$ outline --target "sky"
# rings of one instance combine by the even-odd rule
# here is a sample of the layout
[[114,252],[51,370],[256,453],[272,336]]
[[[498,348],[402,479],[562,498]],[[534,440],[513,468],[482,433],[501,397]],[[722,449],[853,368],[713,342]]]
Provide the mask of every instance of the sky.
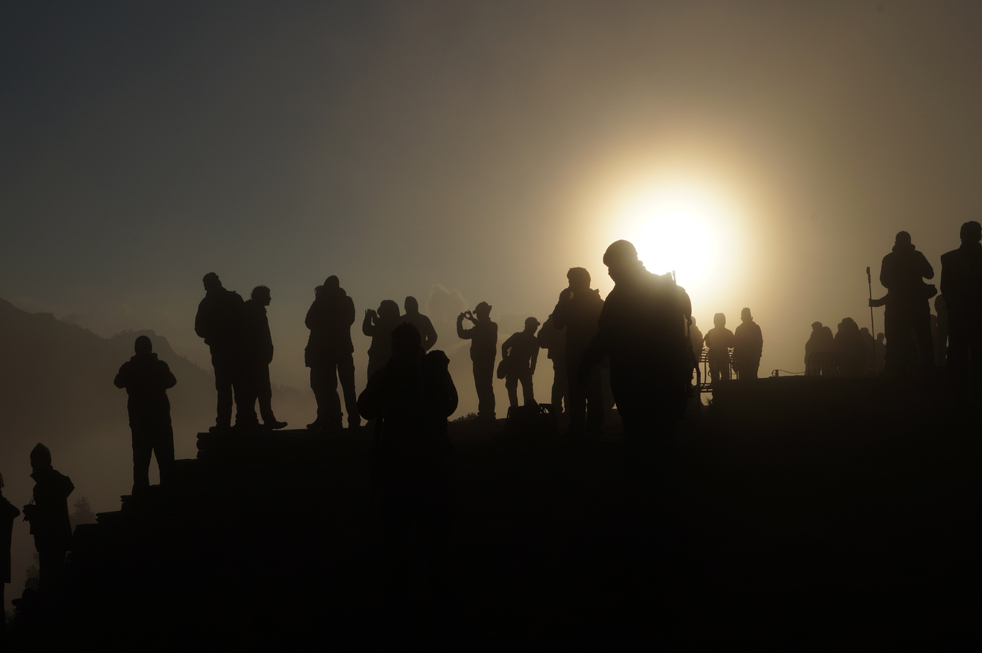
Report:
[[[27,310],[50,312],[107,336],[129,329],[154,329],[179,352],[208,367],[208,350],[192,329],[204,274],[213,271],[244,297],[258,284],[271,287],[270,323],[276,347],[272,382],[306,388],[304,316],[316,286],[335,273],[361,313],[384,300],[416,296],[441,333],[437,348],[460,349],[452,324],[457,312],[488,300],[505,338],[528,316],[548,317],[573,265],[587,268],[604,295],[613,287],[601,262],[606,246],[620,237],[634,241],[649,271],[675,270],[704,332],[721,311],[733,329],[747,306],[764,332],[763,376],[775,368],[800,373],[812,321],[834,326],[847,315],[868,327],[866,266],[872,266],[872,294],[879,297],[878,269],[898,230],[907,230],[940,274],[939,255],[958,246],[958,225],[979,217],[982,200],[982,39],[977,38],[982,5],[976,2],[757,2],[563,2],[233,2],[5,3],[0,10],[0,211],[0,296]],[[353,331],[363,388],[366,339],[357,320]]]

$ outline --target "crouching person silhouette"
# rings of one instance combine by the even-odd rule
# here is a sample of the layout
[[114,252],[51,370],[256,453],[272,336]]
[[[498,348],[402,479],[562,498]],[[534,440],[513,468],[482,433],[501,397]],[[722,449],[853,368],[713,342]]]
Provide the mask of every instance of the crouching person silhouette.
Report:
[[149,469],[151,454],[156,456],[162,486],[167,483],[169,472],[174,460],[174,445],[169,402],[166,391],[176,385],[176,379],[166,363],[160,360],[152,350],[152,344],[148,336],[139,336],[135,342],[135,355],[121,367],[114,381],[116,387],[126,389],[128,396],[127,406],[132,437],[133,455],[133,495],[141,493],[149,487]]
[[457,409],[458,395],[448,370],[449,360],[442,351],[436,350],[423,355],[420,332],[410,324],[402,324],[392,331],[392,358],[370,378],[357,403],[362,418],[379,420],[372,472],[380,488],[383,520],[386,596],[386,610],[400,612],[409,604],[409,577],[411,540],[417,529],[426,545],[430,580],[434,598],[440,603],[449,596],[450,531],[453,508],[452,486],[453,470],[453,452],[447,435],[447,418]]
[[39,594],[44,595],[51,591],[58,578],[71,542],[72,532],[68,511],[67,498],[75,490],[70,478],[53,469],[50,451],[40,442],[30,453],[32,471],[31,477],[35,480],[32,503],[24,506],[24,519],[30,522],[30,531],[34,536],[36,549],[39,556]]

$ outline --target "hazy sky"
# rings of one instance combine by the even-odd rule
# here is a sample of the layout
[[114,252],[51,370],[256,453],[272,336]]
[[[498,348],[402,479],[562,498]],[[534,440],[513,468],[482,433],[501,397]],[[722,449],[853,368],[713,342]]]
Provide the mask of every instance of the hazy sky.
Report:
[[[270,320],[277,349],[272,381],[305,386],[303,318],[317,284],[337,273],[359,311],[411,294],[445,326],[461,307],[489,300],[506,336],[527,315],[548,316],[571,266],[586,266],[605,295],[611,286],[600,257],[614,238],[635,239],[649,270],[677,269],[704,330],[720,310],[735,328],[741,307],[751,306],[765,337],[761,374],[776,368],[800,372],[810,322],[838,323],[845,315],[869,325],[865,268],[872,265],[874,280],[897,231],[905,228],[940,273],[938,256],[958,245],[958,225],[980,216],[982,159],[982,4],[975,2],[695,2],[564,2],[5,3],[0,13],[0,213],[3,217],[0,295],[27,310],[55,312],[107,336],[127,328],[156,330],[193,359],[207,363],[207,350],[192,330],[204,272],[213,271],[244,296],[259,283],[272,288]],[[438,347],[459,346],[455,335],[443,329]],[[362,356],[369,343],[355,326],[355,344]]]

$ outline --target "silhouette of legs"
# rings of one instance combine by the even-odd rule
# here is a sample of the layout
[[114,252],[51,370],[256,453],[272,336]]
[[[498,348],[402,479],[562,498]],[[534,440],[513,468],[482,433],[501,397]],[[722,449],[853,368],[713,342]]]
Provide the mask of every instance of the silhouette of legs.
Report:
[[478,414],[479,417],[486,420],[495,420],[495,398],[493,388],[494,364],[494,358],[489,359],[473,361],[473,370],[476,389],[479,401]]
[[929,369],[934,367],[934,338],[931,331],[930,322],[931,315],[929,305],[925,302],[923,307],[916,311],[913,316],[913,328],[917,347],[919,355],[919,362],[922,369]]
[[534,398],[533,375],[530,370],[525,370],[517,374],[508,375],[505,380],[505,385],[508,392],[510,407],[518,407],[518,402],[517,391],[518,383],[521,382],[523,391],[523,405],[533,405],[537,403]]
[[579,364],[568,365],[569,403],[569,411],[570,421],[568,435],[578,437],[583,435],[588,422],[591,435],[598,435],[602,428],[604,413],[604,401],[602,385],[602,369],[598,366],[591,370],[586,388],[581,387],[577,380],[579,369]]
[[315,424],[325,428],[340,428],[342,424],[341,402],[337,390],[338,383],[340,383],[344,397],[344,405],[348,418],[348,425],[357,427],[360,423],[357,407],[357,396],[355,390],[354,376],[355,372],[353,358],[350,353],[342,353],[323,361],[319,364],[310,368],[311,387],[314,393],[318,408]]
[[728,361],[724,359],[710,359],[709,364],[709,369],[710,383],[715,383],[719,381],[725,381],[729,380],[728,368]]
[[276,422],[271,406],[271,385],[268,365],[263,365],[256,369],[256,384],[255,389],[259,406],[259,412],[264,424],[269,425]]
[[317,405],[317,416],[314,424],[322,428],[340,428],[342,421],[341,407],[339,398],[336,390],[338,381],[335,364],[324,364],[310,367],[310,382]]
[[225,361],[226,356],[212,351],[212,359],[215,375],[215,382],[217,394],[217,410],[216,427],[228,429],[231,425],[233,400],[233,380],[234,374],[231,363]]
[[357,408],[357,395],[355,391],[355,383],[354,379],[355,371],[352,354],[348,353],[337,356],[336,369],[344,397],[344,404],[349,427],[356,427],[360,425],[360,417]]
[[518,407],[519,403],[518,402],[517,390],[519,377],[515,375],[507,375],[505,381],[505,385],[509,400],[509,407]]
[[885,317],[885,332],[887,337],[884,374],[894,376],[901,375],[919,363],[922,368],[929,368],[933,366],[933,339],[930,328],[930,315],[929,306],[926,301],[912,306],[900,304],[896,305],[888,305]]
[[982,383],[982,331],[979,320],[970,315],[963,316],[956,313],[950,315],[947,352],[946,357],[946,368],[949,378],[957,386]]
[[564,411],[569,412],[569,386],[566,357],[558,357],[553,359],[554,379],[551,391],[551,400],[554,410],[557,415]]
[[132,437],[134,469],[133,474],[134,479],[133,492],[135,494],[149,487],[149,468],[151,455],[155,454],[157,460],[161,485],[165,485],[169,479],[170,469],[174,460],[173,428],[169,425],[163,424],[150,424],[132,428]]
[[271,393],[268,366],[264,365],[243,366],[240,384],[241,392],[236,394],[236,403],[237,407],[236,424],[240,426],[258,427],[259,422],[255,408],[258,399],[263,421],[268,424],[276,421],[272,416],[271,403]]
[[535,405],[536,403],[534,396],[533,372],[529,371],[528,372],[524,372],[517,378],[522,382],[523,396],[523,405]]
[[742,364],[739,373],[740,380],[758,379],[759,363],[759,359],[758,361],[751,363],[750,362]]

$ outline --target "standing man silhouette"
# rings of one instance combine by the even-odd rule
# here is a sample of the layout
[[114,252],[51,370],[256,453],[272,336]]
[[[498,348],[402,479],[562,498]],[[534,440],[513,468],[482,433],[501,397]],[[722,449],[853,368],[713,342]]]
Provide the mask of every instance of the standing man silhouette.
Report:
[[550,315],[539,331],[537,338],[541,349],[546,349],[548,358],[553,362],[554,377],[551,392],[551,401],[554,412],[558,417],[564,410],[569,413],[569,387],[567,375],[566,346],[566,330],[556,328],[552,314]]
[[753,320],[750,309],[745,307],[741,313],[742,324],[737,327],[734,336],[733,354],[734,366],[741,380],[750,379],[757,379],[763,343],[761,329]]
[[963,224],[960,230],[961,247],[942,255],[941,289],[948,315],[948,346],[945,369],[957,384],[970,380],[974,384],[982,384],[982,225],[974,220]]
[[360,427],[354,378],[353,348],[350,329],[355,320],[355,308],[352,300],[340,286],[338,277],[332,275],[326,279],[324,285],[315,288],[315,299],[307,313],[305,323],[310,332],[305,354],[305,365],[310,368],[310,382],[317,404],[317,418],[306,428],[340,430],[342,426],[341,402],[336,390],[339,382],[342,388],[349,429],[356,430]]
[[419,312],[419,307],[418,302],[412,295],[405,298],[404,307],[406,312],[402,319],[416,327],[421,335],[423,352],[429,351],[434,345],[438,337],[430,319]]
[[31,476],[35,481],[33,492],[33,502],[24,507],[25,519],[30,522],[31,528],[39,558],[39,593],[44,594],[49,592],[59,576],[71,541],[72,533],[67,504],[67,498],[75,489],[70,478],[53,469],[50,451],[40,442],[31,452],[30,459],[32,470]]
[[[476,388],[479,400],[478,419],[487,422],[495,422],[495,398],[493,388],[494,364],[497,353],[497,324],[490,320],[491,305],[485,302],[480,302],[472,313],[468,311],[459,314],[456,325],[458,338],[472,340],[470,351]],[[465,330],[462,323],[465,318],[473,324],[473,328]]]
[[135,355],[121,366],[113,382],[117,388],[126,389],[128,397],[127,406],[132,438],[133,456],[133,486],[132,493],[136,495],[146,491],[149,486],[149,467],[151,455],[156,455],[161,485],[168,483],[170,470],[174,460],[174,445],[169,402],[166,391],[176,385],[176,380],[167,363],[159,359],[152,351],[152,344],[148,336],[139,336],[134,343]]
[[909,233],[902,231],[897,233],[892,252],[884,257],[881,265],[880,282],[888,291],[889,299],[886,303],[884,326],[887,341],[885,374],[892,376],[902,375],[917,358],[911,336],[914,332],[919,353],[921,368],[933,368],[933,345],[930,327],[930,310],[929,299],[934,288],[924,283],[923,279],[933,279],[934,273],[933,268],[922,253],[916,250]]
[[730,362],[730,350],[735,344],[735,337],[732,331],[725,328],[726,320],[724,313],[716,313],[714,317],[714,328],[707,333],[704,340],[708,348],[707,355],[711,383],[730,380],[729,368]]
[[583,359],[583,355],[598,331],[598,320],[603,308],[604,300],[600,298],[599,290],[590,288],[591,277],[587,269],[576,267],[567,272],[568,286],[561,292],[553,313],[554,324],[559,328],[566,328],[566,352],[569,395],[569,436],[580,439],[588,431],[591,437],[600,438],[604,416],[602,381],[602,371],[599,365],[591,369],[585,388],[576,381]]
[[266,309],[271,303],[270,289],[265,286],[258,286],[251,292],[251,298],[244,303],[244,384],[247,391],[242,411],[248,418],[250,426],[258,426],[255,410],[257,399],[264,430],[283,429],[288,423],[276,420],[271,405],[271,385],[269,371],[269,365],[273,358],[274,350]]
[[535,371],[539,349],[539,345],[535,333],[540,324],[534,317],[530,317],[525,320],[525,329],[510,336],[502,345],[502,363],[505,367],[505,383],[509,398],[510,407],[518,407],[517,387],[520,380],[523,388],[523,405],[528,406],[536,404],[534,396],[533,377]]
[[669,274],[655,275],[645,269],[632,243],[621,239],[610,245],[604,255],[603,261],[615,285],[606,299],[598,321],[598,332],[585,353],[578,380],[584,386],[592,368],[609,354],[612,391],[623,421],[624,457],[630,483],[641,492],[655,490],[667,482],[674,446],[674,423],[684,411],[691,374],[691,345],[685,332],[686,314],[691,306],[688,296]]
[[[242,380],[242,319],[244,302],[237,292],[225,290],[217,275],[213,272],[205,275],[202,281],[207,294],[199,304],[195,322],[195,332],[209,346],[214,369],[217,394],[217,410],[216,425],[209,430],[213,432],[229,429],[231,425],[233,397],[238,408],[243,391]],[[239,406],[236,422],[242,412]]]

